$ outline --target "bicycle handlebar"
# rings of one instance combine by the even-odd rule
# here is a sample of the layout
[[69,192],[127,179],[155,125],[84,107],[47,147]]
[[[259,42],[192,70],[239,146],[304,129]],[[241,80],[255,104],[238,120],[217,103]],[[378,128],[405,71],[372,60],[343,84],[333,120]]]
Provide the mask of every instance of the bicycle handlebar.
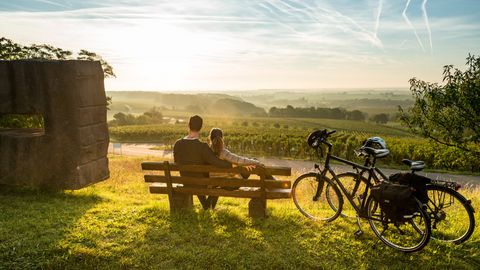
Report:
[[332,134],[334,134],[336,131],[337,130],[327,131],[327,129],[324,129],[323,131],[323,135],[321,139],[321,142],[326,143],[327,138]]
[[336,131],[337,130],[333,130],[329,132],[328,131],[326,135],[328,135],[326,137],[330,136],[330,135],[335,133]]
[[321,130],[317,130],[313,132],[308,136],[307,141],[308,145],[313,148],[318,150],[318,148],[321,144],[325,144],[329,146],[331,149],[331,145],[328,141],[327,143],[327,138],[332,134],[336,132],[336,130],[326,131],[328,130],[325,129]]

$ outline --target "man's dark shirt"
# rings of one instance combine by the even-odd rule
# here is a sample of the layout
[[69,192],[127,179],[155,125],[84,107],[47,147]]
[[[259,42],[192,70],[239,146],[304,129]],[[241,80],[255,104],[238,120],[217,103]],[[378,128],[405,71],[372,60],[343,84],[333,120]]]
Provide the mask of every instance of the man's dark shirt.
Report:
[[[230,163],[226,161],[222,160],[215,156],[215,155],[208,145],[207,143],[201,142],[197,139],[190,139],[182,138],[184,139],[177,140],[174,146],[174,151],[173,149],[175,163],[183,165],[206,165],[208,164],[223,168],[230,168],[232,167]],[[204,176],[208,177],[208,174],[196,173],[181,172],[181,176],[200,177]]]

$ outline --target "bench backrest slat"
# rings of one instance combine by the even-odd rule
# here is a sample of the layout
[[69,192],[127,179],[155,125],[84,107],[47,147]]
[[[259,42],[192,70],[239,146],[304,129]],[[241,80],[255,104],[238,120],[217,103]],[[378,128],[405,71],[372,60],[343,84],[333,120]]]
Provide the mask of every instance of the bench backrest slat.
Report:
[[[248,180],[243,179],[227,178],[206,178],[188,177],[170,176],[171,183],[189,185],[208,185],[226,187],[261,187],[261,181],[248,179]],[[291,185],[290,181],[269,180],[265,180],[265,188],[269,189],[280,188],[291,188]],[[144,175],[145,182],[154,183],[168,183],[168,177],[159,175]]]
[[[224,168],[219,168],[214,166],[208,165],[181,165],[173,163],[168,164],[160,162],[142,162],[142,170],[158,170],[163,171],[168,167],[170,171],[196,172],[200,172],[207,173],[205,172],[220,173],[237,173],[235,174],[243,173],[247,173],[259,175],[263,174],[263,168],[256,168],[251,171],[247,171],[244,167]],[[291,176],[291,168],[287,167],[275,166],[269,166],[264,169],[266,175]]]

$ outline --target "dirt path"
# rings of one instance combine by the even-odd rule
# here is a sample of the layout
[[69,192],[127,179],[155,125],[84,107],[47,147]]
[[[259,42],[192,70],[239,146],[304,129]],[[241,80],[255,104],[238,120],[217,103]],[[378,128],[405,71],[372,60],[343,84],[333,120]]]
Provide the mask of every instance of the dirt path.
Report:
[[[128,143],[121,143],[121,149],[119,144],[117,144],[114,150],[112,142],[109,147],[109,153],[119,154],[129,156],[156,156],[164,158],[173,159],[172,151],[166,150],[152,150],[151,148],[162,144]],[[301,174],[314,170],[314,162],[310,161],[294,160],[290,160],[275,158],[259,158],[259,160],[265,164],[270,165],[284,166],[291,167],[294,174]],[[419,173],[433,179],[437,179],[455,181],[466,187],[475,187],[480,186],[480,176],[466,175],[462,175],[443,173],[421,172]],[[350,166],[342,165],[332,165],[336,173],[337,172],[344,172],[353,170]],[[394,169],[383,169],[381,170],[388,175],[399,171]]]

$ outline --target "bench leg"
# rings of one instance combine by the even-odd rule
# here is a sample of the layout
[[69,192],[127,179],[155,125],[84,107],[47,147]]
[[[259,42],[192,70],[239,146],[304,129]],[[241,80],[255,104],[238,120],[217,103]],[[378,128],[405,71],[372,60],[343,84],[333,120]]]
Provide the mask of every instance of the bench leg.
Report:
[[253,218],[265,218],[266,216],[266,200],[263,200],[259,198],[253,198],[255,199],[251,199],[249,203],[249,216]]
[[171,200],[170,205],[170,209],[173,213],[173,211],[184,210],[193,210],[193,197],[192,195],[178,194],[173,194]]

